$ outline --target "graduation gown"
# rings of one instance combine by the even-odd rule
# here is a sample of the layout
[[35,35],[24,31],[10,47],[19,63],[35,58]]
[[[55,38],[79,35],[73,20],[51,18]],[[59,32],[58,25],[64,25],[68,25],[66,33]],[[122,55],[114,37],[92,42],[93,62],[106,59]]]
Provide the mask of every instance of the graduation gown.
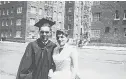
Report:
[[48,79],[48,75],[49,69],[51,69],[55,70],[55,65],[52,57],[53,51],[56,46],[56,44],[52,43],[54,42],[48,41],[48,43],[46,45],[42,43],[40,39],[37,39],[37,40],[28,44],[26,48],[25,52],[20,63],[16,79]]

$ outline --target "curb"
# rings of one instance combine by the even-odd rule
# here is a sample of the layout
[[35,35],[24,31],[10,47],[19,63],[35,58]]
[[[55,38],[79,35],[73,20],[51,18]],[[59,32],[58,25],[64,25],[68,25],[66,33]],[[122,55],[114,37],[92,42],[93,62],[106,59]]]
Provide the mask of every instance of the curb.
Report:
[[126,47],[115,47],[107,46],[109,47],[105,46],[84,46],[80,48],[85,49],[90,49],[103,50],[109,50],[122,51],[126,51]]

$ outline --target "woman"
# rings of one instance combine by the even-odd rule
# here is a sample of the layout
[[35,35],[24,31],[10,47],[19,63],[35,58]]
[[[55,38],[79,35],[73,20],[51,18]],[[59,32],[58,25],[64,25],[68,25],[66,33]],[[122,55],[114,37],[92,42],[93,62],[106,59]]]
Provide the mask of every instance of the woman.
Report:
[[69,46],[68,40],[69,42],[68,35],[65,31],[61,30],[57,30],[56,34],[56,38],[59,45],[59,46],[54,49],[53,59],[56,66],[56,69],[53,74],[50,75],[49,73],[50,77],[51,75],[51,79],[75,79],[76,74],[77,76],[78,64],[78,57],[77,53],[78,55],[76,48],[70,45]]

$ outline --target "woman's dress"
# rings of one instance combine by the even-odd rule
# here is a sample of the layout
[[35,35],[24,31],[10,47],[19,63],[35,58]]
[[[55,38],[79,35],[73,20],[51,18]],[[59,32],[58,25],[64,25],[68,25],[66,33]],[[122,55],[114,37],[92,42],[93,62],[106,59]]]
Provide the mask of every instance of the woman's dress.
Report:
[[56,66],[56,70],[53,74],[51,79],[72,79],[71,65],[72,60],[71,59],[71,54],[72,54],[71,50],[72,50],[70,46],[67,44],[66,44],[63,49],[60,53],[56,54],[53,55],[53,59]]

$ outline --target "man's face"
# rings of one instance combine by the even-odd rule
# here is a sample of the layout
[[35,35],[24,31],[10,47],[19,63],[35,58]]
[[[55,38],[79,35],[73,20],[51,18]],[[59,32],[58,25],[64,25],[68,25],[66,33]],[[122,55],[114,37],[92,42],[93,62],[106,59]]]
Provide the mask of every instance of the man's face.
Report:
[[40,39],[43,41],[47,41],[49,37],[50,33],[50,27],[46,26],[44,26],[40,28]]

